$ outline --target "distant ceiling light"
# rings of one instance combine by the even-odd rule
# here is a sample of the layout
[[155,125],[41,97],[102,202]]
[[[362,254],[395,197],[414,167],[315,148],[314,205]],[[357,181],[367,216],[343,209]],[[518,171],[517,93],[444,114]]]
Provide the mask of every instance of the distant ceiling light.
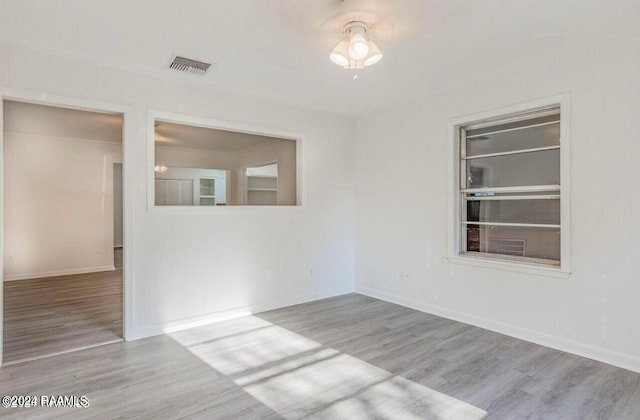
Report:
[[355,21],[347,23],[344,27],[345,38],[340,41],[333,50],[330,55],[331,61],[338,65],[348,69],[361,69],[365,66],[374,64],[382,59],[382,54],[377,46],[371,40],[367,39],[366,35],[368,28],[367,24],[363,22]]
[[163,173],[167,171],[169,169],[165,166],[159,165],[155,165],[157,166],[154,166],[154,171],[158,173]]

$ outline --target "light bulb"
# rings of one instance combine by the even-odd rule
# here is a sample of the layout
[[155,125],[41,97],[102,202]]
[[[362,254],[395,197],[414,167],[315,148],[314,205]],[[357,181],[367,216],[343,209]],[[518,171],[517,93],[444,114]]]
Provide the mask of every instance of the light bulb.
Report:
[[348,54],[347,49],[348,51],[348,44],[346,40],[341,40],[343,41],[339,42],[331,53],[330,56],[331,61],[338,65],[343,67],[348,66],[349,62]]
[[360,60],[366,57],[369,53],[369,46],[366,39],[361,33],[356,33],[352,34],[350,38],[348,51],[349,57],[355,60]]
[[381,60],[383,56],[381,52],[378,48],[373,41],[369,41],[369,53],[368,57],[364,60],[364,66],[369,66],[376,63]]

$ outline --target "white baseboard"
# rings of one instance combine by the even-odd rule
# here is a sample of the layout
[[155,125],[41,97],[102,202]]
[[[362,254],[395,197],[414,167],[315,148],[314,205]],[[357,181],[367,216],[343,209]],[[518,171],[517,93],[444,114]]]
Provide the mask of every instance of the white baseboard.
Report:
[[178,331],[186,329],[215,323],[238,318],[262,312],[319,300],[343,295],[353,293],[353,290],[332,294],[315,294],[292,297],[281,299],[276,302],[271,302],[236,308],[178,320],[161,323],[136,329],[130,334],[125,334],[125,341],[131,341],[149,337]]
[[368,288],[356,287],[356,293],[397,304],[406,307],[479,327],[537,344],[595,360],[640,373],[640,358],[629,354],[621,353],[604,348],[587,344],[562,337],[540,332],[515,325],[435,305],[429,304],[397,295]]
[[107,266],[88,267],[84,268],[72,269],[57,270],[45,272],[32,273],[9,275],[4,275],[4,281],[12,281],[33,279],[40,278],[61,276],[81,274],[108,271],[113,271],[116,269],[114,265],[109,265]]

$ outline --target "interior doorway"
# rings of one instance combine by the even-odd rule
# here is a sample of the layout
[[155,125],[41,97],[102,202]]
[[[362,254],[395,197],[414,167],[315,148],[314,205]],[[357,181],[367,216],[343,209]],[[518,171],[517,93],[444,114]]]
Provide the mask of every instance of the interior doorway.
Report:
[[118,113],[105,113],[3,100],[3,184],[4,206],[3,235],[3,365],[123,340],[123,226],[122,207],[123,115]]

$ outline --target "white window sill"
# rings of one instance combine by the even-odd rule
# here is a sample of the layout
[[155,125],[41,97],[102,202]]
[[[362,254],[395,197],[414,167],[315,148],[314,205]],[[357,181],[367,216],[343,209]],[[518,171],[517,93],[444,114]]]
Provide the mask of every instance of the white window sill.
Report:
[[551,267],[536,265],[486,258],[471,256],[450,255],[446,257],[450,263],[472,266],[483,268],[501,270],[555,278],[570,278],[571,272],[558,267]]

